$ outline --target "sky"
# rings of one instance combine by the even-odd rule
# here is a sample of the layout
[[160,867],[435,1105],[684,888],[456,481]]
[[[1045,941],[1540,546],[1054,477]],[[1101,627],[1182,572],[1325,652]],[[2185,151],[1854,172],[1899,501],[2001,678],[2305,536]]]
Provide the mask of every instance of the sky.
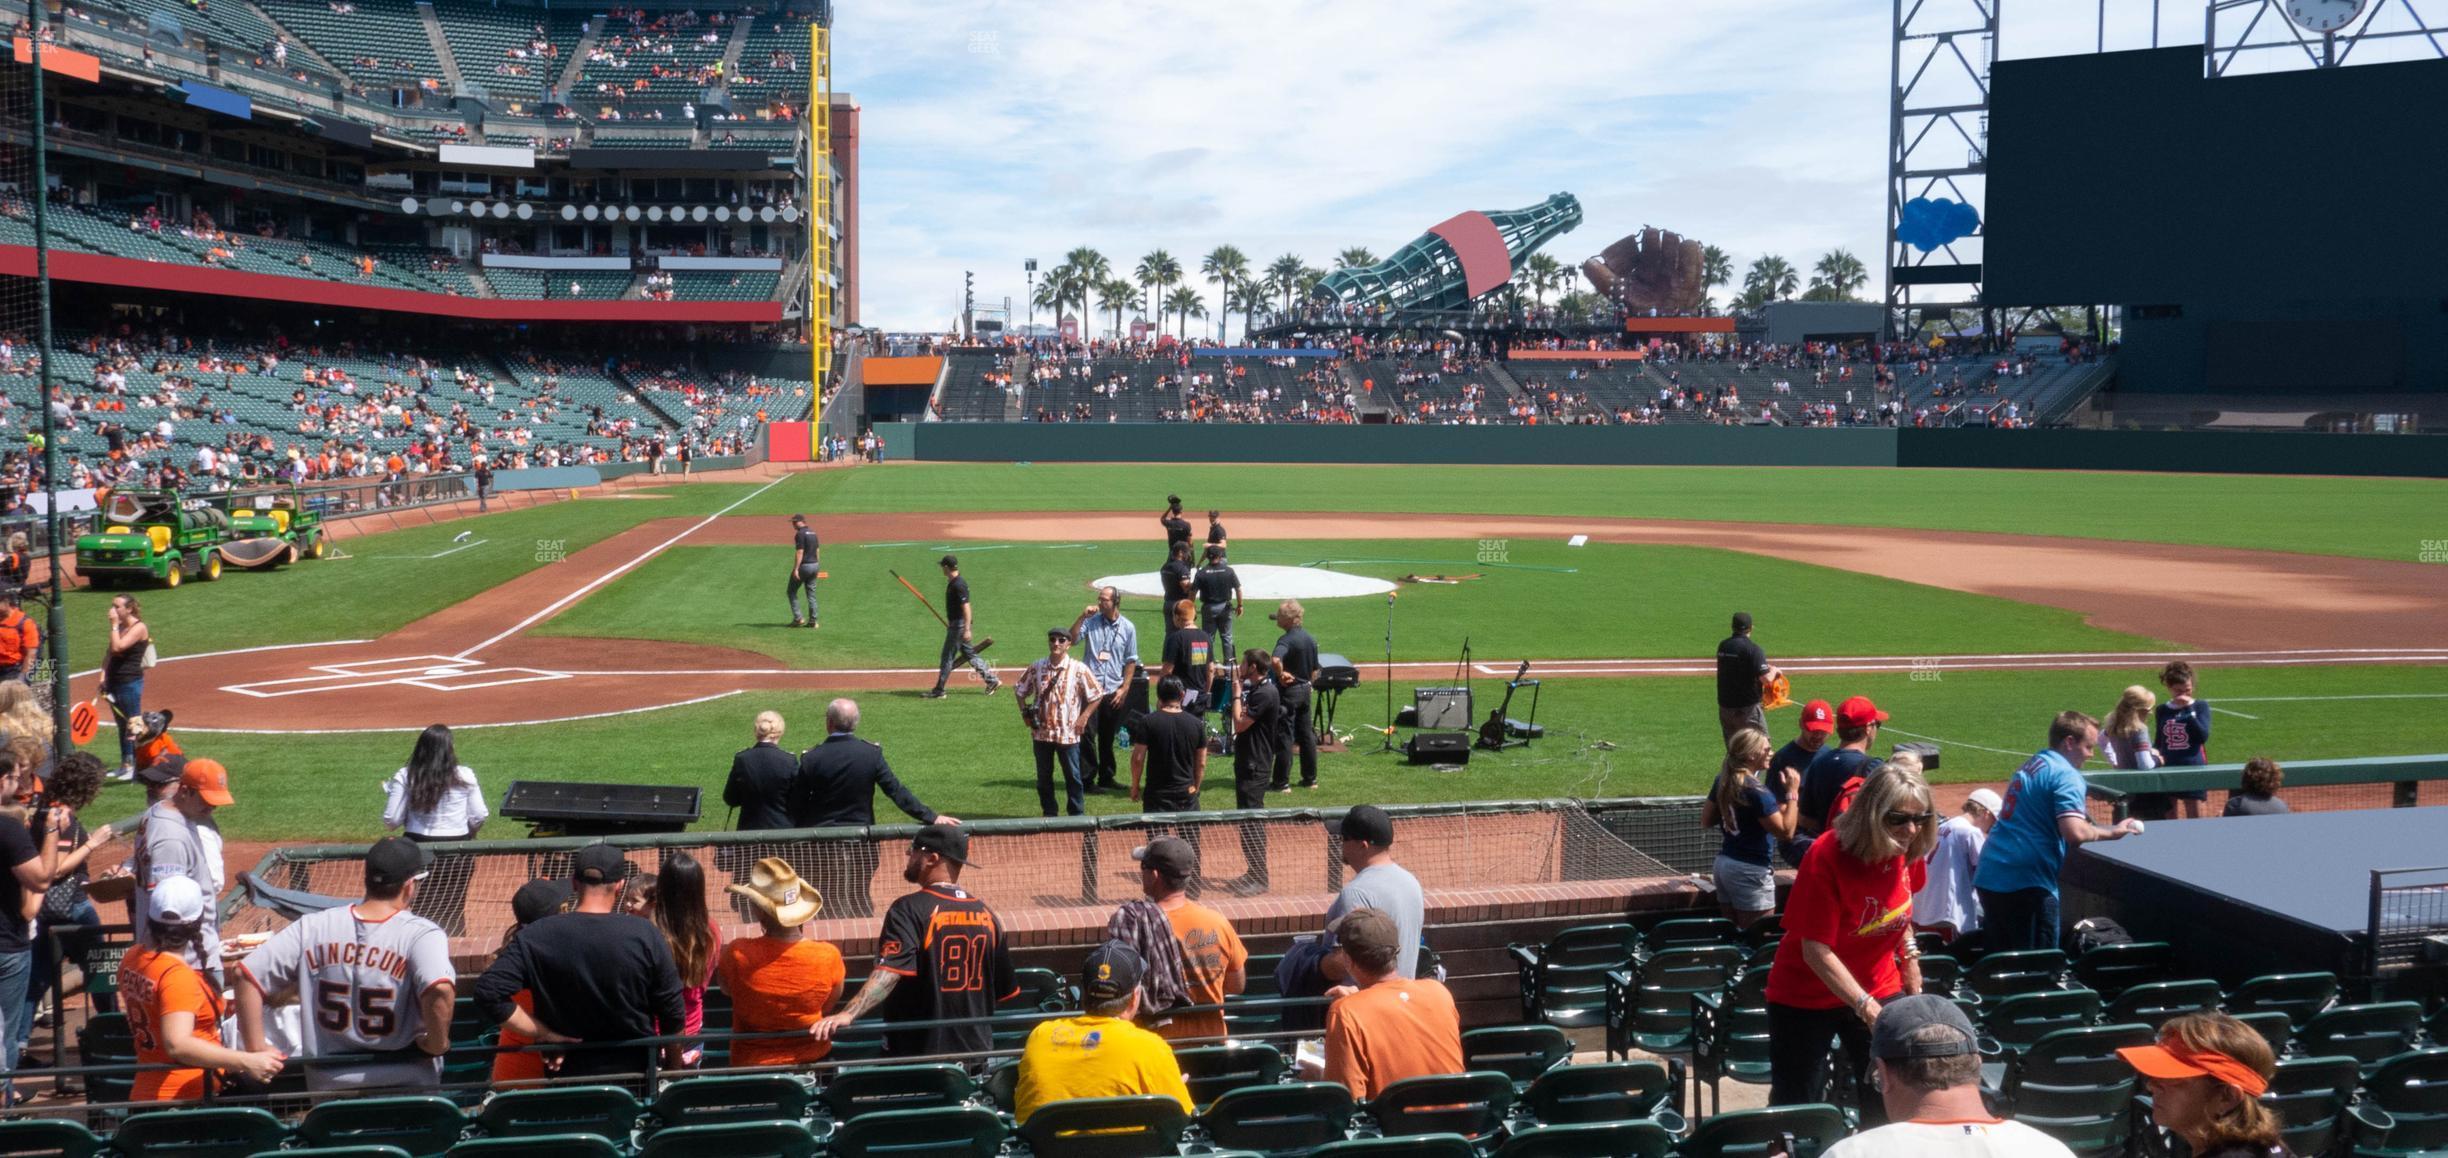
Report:
[[[1344,247],[1365,246],[1381,257],[1458,211],[1523,208],[1561,191],[1578,197],[1585,223],[1545,248],[1570,268],[1623,235],[1652,224],[1728,250],[1739,272],[1760,254],[1780,254],[1804,274],[1829,249],[1847,248],[1875,272],[1883,257],[1891,9],[1886,0],[1472,0],[1244,0],[1232,4],[1097,0],[1035,6],[999,0],[845,0],[836,7],[833,87],[861,104],[861,320],[872,328],[942,332],[957,323],[964,271],[974,271],[981,310],[1011,299],[1015,324],[1026,321],[1025,258],[1049,269],[1074,247],[1096,247],[1125,275],[1151,249],[1169,250],[1214,310],[1216,288],[1195,276],[1200,258],[1220,243],[1238,246],[1258,267],[1287,252],[1325,269]],[[2090,50],[2097,32],[2092,4],[2070,2],[2009,10],[2002,54],[2008,58]],[[2113,0],[2111,48],[2145,44],[2148,0]],[[2163,43],[2200,42],[2200,8],[2170,0]],[[1932,10],[1975,0],[1926,0]]]

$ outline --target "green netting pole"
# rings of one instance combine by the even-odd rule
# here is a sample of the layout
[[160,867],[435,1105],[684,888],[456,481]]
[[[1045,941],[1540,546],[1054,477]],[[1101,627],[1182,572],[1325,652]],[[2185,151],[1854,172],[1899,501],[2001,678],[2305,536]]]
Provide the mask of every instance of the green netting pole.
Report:
[[53,328],[47,240],[47,121],[44,97],[43,51],[46,16],[44,0],[28,3],[31,100],[31,184],[35,264],[34,275],[37,312],[37,404],[41,411],[41,425],[48,569],[52,591],[46,625],[51,645],[51,684],[56,750],[63,756],[73,748],[69,718],[69,666],[66,659],[60,538],[61,532],[57,482],[58,452],[51,399]]

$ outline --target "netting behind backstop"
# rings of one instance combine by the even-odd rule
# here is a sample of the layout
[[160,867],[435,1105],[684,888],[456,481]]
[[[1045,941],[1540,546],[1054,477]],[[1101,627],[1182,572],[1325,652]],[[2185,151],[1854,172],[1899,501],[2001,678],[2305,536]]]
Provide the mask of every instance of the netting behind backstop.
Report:
[[[974,822],[963,885],[986,899],[1013,929],[1071,927],[1141,895],[1133,849],[1160,835],[1178,835],[1190,841],[1199,854],[1198,892],[1211,901],[1277,901],[1315,912],[1344,882],[1333,809],[1263,811]],[[1699,826],[1696,797],[1583,803],[1570,800],[1393,807],[1398,860],[1443,899],[1483,891],[1492,899],[1519,899],[1521,889],[1670,879],[1708,871],[1717,835]],[[763,857],[779,857],[821,890],[826,902],[815,934],[840,941],[871,937],[883,908],[909,888],[901,875],[914,825],[775,833],[705,833],[617,838],[637,876],[652,875],[673,850],[687,850],[705,871],[708,906],[718,921],[750,921],[745,902],[723,890]],[[437,860],[415,907],[453,933],[463,957],[491,951],[511,922],[509,898],[527,880],[569,878],[571,853],[589,838],[434,844]],[[362,887],[362,846],[314,846],[275,851],[257,874],[273,889],[354,898]],[[273,928],[285,922],[276,897],[242,899],[224,929],[236,933]]]

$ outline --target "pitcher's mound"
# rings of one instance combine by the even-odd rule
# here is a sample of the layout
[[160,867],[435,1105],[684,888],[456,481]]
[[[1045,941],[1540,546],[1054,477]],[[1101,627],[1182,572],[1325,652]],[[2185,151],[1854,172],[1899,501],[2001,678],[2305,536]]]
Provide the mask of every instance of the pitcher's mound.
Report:
[[[1274,599],[1309,599],[1376,595],[1394,590],[1396,585],[1390,581],[1319,568],[1258,564],[1234,565],[1247,600]],[[1154,598],[1162,594],[1160,573],[1147,572],[1103,577],[1094,581],[1097,587],[1114,586],[1124,594]]]

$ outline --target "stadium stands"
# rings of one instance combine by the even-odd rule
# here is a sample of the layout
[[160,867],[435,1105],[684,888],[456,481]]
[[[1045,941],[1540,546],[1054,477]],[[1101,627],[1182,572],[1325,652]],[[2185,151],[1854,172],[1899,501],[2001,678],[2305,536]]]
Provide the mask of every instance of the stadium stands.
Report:
[[[538,106],[545,88],[558,81],[559,72],[576,43],[575,29],[547,19],[548,13],[522,8],[506,8],[467,0],[438,0],[434,10],[464,81],[484,89],[504,111],[533,112]],[[488,117],[486,129],[489,143],[507,143],[494,118]]]
[[1013,381],[1018,375],[1013,354],[955,349],[949,356],[949,363],[936,417],[945,421],[1003,421],[1017,412]]
[[379,0],[259,0],[262,10],[360,83],[370,88],[430,89],[439,97],[444,97],[442,69],[416,8],[409,4]]

